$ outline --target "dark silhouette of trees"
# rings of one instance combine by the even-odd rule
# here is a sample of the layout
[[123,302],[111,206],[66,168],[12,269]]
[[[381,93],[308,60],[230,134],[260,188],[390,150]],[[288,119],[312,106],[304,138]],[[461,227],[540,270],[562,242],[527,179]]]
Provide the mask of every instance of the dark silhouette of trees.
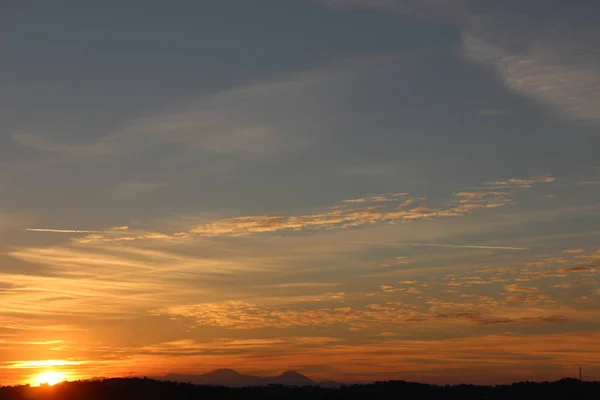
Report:
[[383,399],[454,399],[468,400],[483,399],[495,400],[506,399],[516,400],[535,399],[571,399],[575,400],[600,399],[600,382],[584,382],[574,379],[564,379],[559,381],[538,383],[522,382],[510,385],[488,386],[466,385],[440,386],[399,381],[379,382],[371,384],[343,386],[337,389],[314,386],[295,387],[275,385],[239,388],[232,388],[220,386],[202,386],[186,383],[166,382],[145,378],[117,378],[91,381],[65,382],[52,386],[35,387],[17,386],[0,388],[0,400],[106,400],[129,400],[133,399],[148,400],[168,399],[172,400],[209,399],[227,400],[248,399],[366,399],[370,400]]

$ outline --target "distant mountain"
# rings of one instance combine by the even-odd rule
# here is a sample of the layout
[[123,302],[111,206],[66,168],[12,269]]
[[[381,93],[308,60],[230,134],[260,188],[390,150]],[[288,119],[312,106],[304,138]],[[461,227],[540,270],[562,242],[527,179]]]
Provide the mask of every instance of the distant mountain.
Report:
[[303,375],[295,371],[287,371],[277,376],[268,378],[263,378],[263,380],[266,380],[268,384],[279,384],[287,386],[315,386],[316,384],[314,381]]
[[208,385],[238,387],[275,385],[294,386],[317,386],[317,383],[309,378],[295,371],[287,371],[279,375],[271,377],[261,377],[241,374],[233,369],[219,369],[203,374],[196,375],[176,374],[172,374],[161,377],[157,377],[157,379],[176,382],[187,382],[199,385]]
[[260,378],[253,376],[240,374],[240,373],[232,369],[218,369],[211,372],[201,375],[199,380],[202,384],[213,385],[236,386],[252,386],[260,384]]

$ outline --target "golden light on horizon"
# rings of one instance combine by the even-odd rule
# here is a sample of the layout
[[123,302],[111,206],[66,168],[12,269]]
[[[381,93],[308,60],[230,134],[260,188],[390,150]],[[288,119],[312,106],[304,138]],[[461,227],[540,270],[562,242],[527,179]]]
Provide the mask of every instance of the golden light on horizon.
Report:
[[34,376],[32,382],[31,382],[33,386],[41,386],[46,384],[52,386],[56,384],[64,381],[67,379],[67,375],[65,373],[57,371],[46,371],[38,374]]

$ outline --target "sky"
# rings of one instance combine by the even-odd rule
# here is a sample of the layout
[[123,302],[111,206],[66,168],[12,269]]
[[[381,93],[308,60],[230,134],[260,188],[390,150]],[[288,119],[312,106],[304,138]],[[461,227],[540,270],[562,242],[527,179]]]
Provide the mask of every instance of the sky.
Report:
[[35,383],[40,374],[60,374],[64,379],[202,373],[223,367],[263,376],[294,369],[314,379],[352,382],[397,379],[436,383],[501,383],[577,376],[581,364],[588,379],[600,379],[600,133],[600,3],[590,0],[321,0],[29,1],[3,0],[0,11],[0,384]]

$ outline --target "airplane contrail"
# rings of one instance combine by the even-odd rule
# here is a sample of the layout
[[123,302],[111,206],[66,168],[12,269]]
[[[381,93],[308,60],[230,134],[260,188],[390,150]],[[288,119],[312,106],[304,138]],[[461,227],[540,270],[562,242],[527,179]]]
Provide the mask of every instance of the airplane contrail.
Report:
[[58,233],[94,233],[103,234],[110,233],[114,233],[116,232],[106,231],[101,231],[85,230],[63,229],[57,229],[35,228],[26,228],[22,230],[33,232],[37,232]]
[[527,251],[531,248],[513,247],[493,246],[471,245],[458,245],[438,244],[416,243],[397,243],[400,245],[410,246],[429,247],[436,247],[459,248],[482,249],[507,250]]

